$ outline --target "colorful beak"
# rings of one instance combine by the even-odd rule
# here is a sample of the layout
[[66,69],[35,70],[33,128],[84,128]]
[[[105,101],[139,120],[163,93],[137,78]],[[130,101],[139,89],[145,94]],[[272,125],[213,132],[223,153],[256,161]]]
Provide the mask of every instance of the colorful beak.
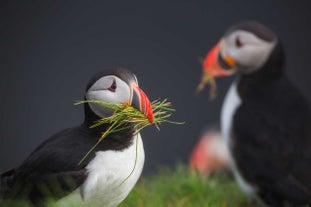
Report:
[[151,103],[149,99],[142,89],[140,89],[134,82],[131,86],[132,90],[132,94],[131,105],[135,108],[142,112],[148,119],[150,123],[153,123],[153,112]]
[[235,69],[236,61],[231,57],[227,55],[223,56],[220,51],[220,48],[225,46],[223,41],[220,41],[217,45],[213,47],[207,55],[203,62],[203,72],[201,81],[197,88],[197,91],[202,91],[207,83],[209,83],[211,87],[210,96],[211,99],[215,98],[216,94],[216,86],[215,77],[228,76],[234,74],[236,70]]

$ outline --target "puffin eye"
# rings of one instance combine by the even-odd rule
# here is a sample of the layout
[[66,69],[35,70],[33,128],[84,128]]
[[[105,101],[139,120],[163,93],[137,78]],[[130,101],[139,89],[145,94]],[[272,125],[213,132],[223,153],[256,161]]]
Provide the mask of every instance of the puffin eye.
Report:
[[109,88],[108,89],[109,91],[114,92],[115,92],[117,88],[116,82],[114,79],[113,82]]
[[237,36],[235,40],[235,44],[237,48],[239,48],[243,46],[243,43],[241,41],[239,36]]

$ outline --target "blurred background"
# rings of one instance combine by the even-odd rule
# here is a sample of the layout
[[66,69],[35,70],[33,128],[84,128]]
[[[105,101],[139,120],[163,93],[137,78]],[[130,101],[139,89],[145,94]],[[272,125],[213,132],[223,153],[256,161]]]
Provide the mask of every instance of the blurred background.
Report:
[[310,67],[311,25],[310,1],[241,0],[231,1],[220,0],[214,1],[205,0],[151,1],[17,1],[12,0],[0,2],[0,84],[1,98],[0,105],[0,172],[16,166],[41,142],[60,130],[80,124],[83,119],[83,106],[73,106],[74,101],[83,99],[85,86],[89,79],[95,72],[111,66],[118,66],[130,69],[137,75],[141,87],[152,100],[159,98],[168,98],[173,104],[176,112],[172,118],[175,121],[186,121],[184,125],[163,124],[160,131],[151,126],[143,131],[146,159],[144,173],[151,173],[160,166],[171,165],[177,162],[188,162],[192,150],[205,128],[217,126],[222,102],[227,89],[234,77],[217,80],[218,86],[218,98],[210,102],[206,88],[201,94],[194,93],[201,76],[201,65],[199,61],[218,40],[228,27],[236,22],[249,19],[258,20],[273,29],[279,36],[285,46],[287,58],[287,75],[301,90],[305,95],[311,98],[311,71]]

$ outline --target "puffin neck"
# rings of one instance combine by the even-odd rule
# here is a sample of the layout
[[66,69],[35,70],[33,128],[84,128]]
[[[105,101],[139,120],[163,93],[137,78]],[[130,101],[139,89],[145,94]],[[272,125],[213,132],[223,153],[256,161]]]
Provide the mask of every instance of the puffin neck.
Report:
[[238,92],[240,96],[241,97],[245,96],[250,93],[254,90],[262,85],[266,84],[266,83],[280,78],[283,77],[284,73],[284,67],[285,57],[283,48],[281,42],[277,43],[271,54],[271,55],[265,64],[259,69],[255,72],[250,74],[241,74],[239,83],[238,84]]
[[93,128],[90,128],[92,125],[96,123],[96,121],[100,120],[102,118],[98,116],[97,116],[90,108],[88,103],[85,103],[84,106],[84,110],[85,116],[83,124],[84,128],[93,135],[99,137],[102,135],[102,132],[106,131],[109,126],[107,125],[101,125],[97,127]]
[[[114,133],[110,134],[105,138],[102,140],[101,144],[106,146],[106,144],[104,143],[110,142],[109,146],[112,146],[111,149],[118,150],[122,150],[126,148],[132,144],[135,131],[133,127]],[[88,104],[84,104],[85,115],[85,119],[83,124],[82,125],[84,129],[88,133],[92,135],[92,137],[96,137],[96,139],[99,139],[105,131],[109,128],[110,124],[103,124],[94,128],[89,128],[97,121],[101,119],[101,117],[97,116],[91,109]]]

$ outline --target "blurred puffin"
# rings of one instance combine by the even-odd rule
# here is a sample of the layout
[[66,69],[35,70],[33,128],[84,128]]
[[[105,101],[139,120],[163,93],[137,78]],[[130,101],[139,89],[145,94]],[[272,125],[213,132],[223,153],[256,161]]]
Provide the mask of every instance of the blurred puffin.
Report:
[[255,21],[245,21],[232,26],[218,43],[207,55],[203,63],[203,76],[199,89],[203,88],[204,84],[208,82],[213,83],[213,76],[227,76],[238,72],[238,77],[232,84],[225,98],[221,115],[221,130],[230,154],[230,164],[236,179],[243,191],[256,200],[265,205],[278,206],[283,206],[287,203],[295,205],[311,204],[311,112],[309,103],[290,81],[285,77],[284,68],[285,57],[282,45],[275,33],[265,26]]
[[[96,143],[101,135],[109,126],[102,126],[90,129],[90,125],[98,120],[112,115],[113,111],[97,104],[85,104],[85,120],[81,125],[73,128],[66,129],[52,136],[36,148],[20,166],[1,175],[1,186],[0,190],[2,199],[7,200],[24,199],[28,200],[37,206],[42,206],[47,198],[59,199],[60,203],[72,198],[81,200],[81,205],[86,204],[86,206],[116,206],[123,201],[134,186],[141,174],[144,163],[144,152],[143,145],[140,134],[136,135],[134,129],[126,130],[111,134],[104,139],[86,159],[82,164],[78,164],[84,156]],[[135,75],[131,72],[125,69],[115,69],[100,72],[93,77],[89,82],[86,88],[85,97],[86,100],[100,100],[105,102],[120,103],[127,102],[145,114],[148,119],[152,122],[153,116],[150,101],[142,90],[138,87],[138,83]],[[130,174],[133,169],[136,157],[136,143],[137,145],[137,162],[134,171],[128,179],[126,179]]]

